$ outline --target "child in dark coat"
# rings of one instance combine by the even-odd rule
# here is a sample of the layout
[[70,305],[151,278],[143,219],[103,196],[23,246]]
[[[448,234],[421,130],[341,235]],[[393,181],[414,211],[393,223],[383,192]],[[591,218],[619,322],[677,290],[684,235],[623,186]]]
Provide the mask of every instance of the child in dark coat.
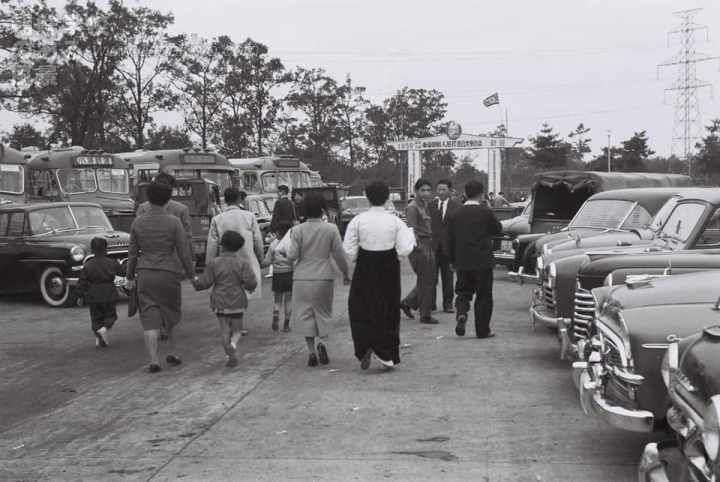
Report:
[[272,242],[269,247],[261,267],[266,267],[271,266],[273,270],[272,290],[274,294],[273,317],[271,326],[273,331],[278,331],[280,311],[284,304],[284,323],[283,332],[291,332],[290,326],[292,299],[293,277],[293,263],[284,255],[276,251],[278,245],[292,227],[292,223],[286,221],[282,221],[278,223],[276,238]]
[[89,307],[92,330],[96,338],[96,348],[103,348],[108,346],[107,333],[117,319],[116,304],[118,298],[115,276],[125,276],[126,272],[125,267],[116,260],[107,258],[107,240],[97,237],[91,240],[91,249],[94,256],[86,261],[80,274],[76,289],[77,294],[83,297],[85,302]]
[[243,314],[249,306],[246,291],[252,292],[256,289],[258,281],[248,260],[238,254],[246,242],[240,233],[230,230],[223,234],[220,241],[221,249],[220,256],[211,260],[206,266],[200,277],[195,277],[193,281],[194,288],[199,291],[213,287],[210,299],[210,306],[217,316],[221,329],[221,341],[227,356],[226,366],[233,367],[238,365],[236,350],[240,339],[243,326]]

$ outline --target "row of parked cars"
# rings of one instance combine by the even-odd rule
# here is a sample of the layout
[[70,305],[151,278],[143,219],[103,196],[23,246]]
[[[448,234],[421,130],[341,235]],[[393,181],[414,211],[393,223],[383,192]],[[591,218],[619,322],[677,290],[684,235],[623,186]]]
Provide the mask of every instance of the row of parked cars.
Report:
[[[560,359],[572,361],[572,374],[583,410],[619,429],[638,432],[673,431],[673,440],[646,445],[637,473],[640,481],[716,481],[720,473],[720,188],[695,188],[686,176],[640,174],[584,173],[565,171],[540,175],[533,186],[533,201],[525,215],[528,234],[514,236],[508,232],[496,245],[496,261],[507,264],[511,278],[534,285],[529,311],[533,326],[545,326],[557,332]],[[516,219],[505,226],[517,226],[523,219]]]

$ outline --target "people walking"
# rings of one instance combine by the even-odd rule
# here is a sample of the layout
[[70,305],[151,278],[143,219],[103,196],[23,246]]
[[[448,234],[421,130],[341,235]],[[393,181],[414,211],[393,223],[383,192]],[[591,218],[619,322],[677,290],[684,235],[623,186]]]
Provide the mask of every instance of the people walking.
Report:
[[286,221],[296,225],[297,221],[296,204],[289,198],[289,188],[285,185],[281,185],[277,187],[279,198],[274,205],[269,231],[276,234],[278,225],[282,221]]
[[258,279],[253,271],[251,264],[243,257],[237,255],[245,243],[244,237],[235,231],[229,230],[224,232],[220,240],[221,254],[208,262],[202,274],[193,280],[193,286],[198,292],[213,287],[210,299],[210,306],[217,316],[221,331],[221,340],[223,348],[227,356],[226,366],[231,367],[237,366],[238,362],[236,350],[242,334],[244,313],[248,307],[248,299],[246,293],[254,291],[258,284]]
[[413,228],[416,240],[416,245],[409,257],[410,264],[417,277],[416,284],[409,294],[401,301],[400,308],[412,320],[414,316],[411,310],[419,310],[421,324],[438,324],[438,320],[431,316],[432,306],[433,272],[434,257],[432,250],[432,233],[430,216],[428,212],[427,205],[431,192],[431,182],[421,177],[414,185],[415,197],[406,210],[406,226]]
[[496,207],[506,207],[510,206],[510,204],[505,197],[505,192],[501,191],[494,197],[493,202],[492,206]]
[[[225,211],[212,219],[208,235],[206,254],[206,263],[220,255],[220,241],[224,233],[231,230],[237,232],[246,240],[241,250],[238,251],[238,256],[243,256],[251,266],[257,279],[261,278],[260,264],[264,258],[262,235],[256,217],[252,212],[239,208],[240,192],[236,187],[230,187],[224,190],[224,196],[227,207]],[[260,283],[254,293],[248,294],[250,299],[259,299],[263,296]]]
[[493,269],[494,265],[492,236],[501,234],[501,224],[489,208],[481,204],[484,187],[479,181],[470,181],[464,186],[468,201],[456,211],[449,221],[450,261],[457,275],[456,292],[456,326],[455,331],[458,336],[464,336],[467,319],[471,301],[475,296],[474,307],[475,329],[477,338],[492,338],[496,334],[490,330],[490,325],[493,309]]
[[284,319],[283,332],[291,332],[290,324],[292,309],[293,271],[293,264],[285,255],[276,250],[280,242],[292,227],[291,222],[283,221],[278,224],[277,232],[277,236],[270,245],[264,259],[262,267],[270,266],[274,271],[272,283],[272,290],[274,294],[274,300],[272,322],[271,327],[273,331],[279,331],[279,321],[280,313],[284,306]]
[[126,272],[125,266],[121,265],[117,260],[106,257],[108,245],[104,238],[97,237],[92,239],[90,245],[93,256],[84,263],[75,288],[77,294],[81,296],[89,307],[92,330],[95,336],[95,348],[104,348],[108,346],[107,333],[112,327],[117,319],[116,304],[118,297],[115,276],[125,276]]
[[[348,266],[339,231],[335,224],[322,222],[321,216],[326,202],[321,192],[310,192],[305,196],[304,205],[306,222],[292,228],[287,256],[290,262],[296,262],[293,277],[292,315],[294,323],[305,338],[309,353],[308,365],[314,367],[319,363],[328,364],[327,340],[332,320],[332,308],[334,289],[334,268],[330,260],[334,259],[337,266],[343,274],[345,284],[349,284]],[[316,346],[315,339],[320,339]]]
[[437,310],[437,283],[441,278],[442,306],[444,313],[453,313],[454,286],[453,273],[450,267],[448,229],[448,220],[461,205],[451,198],[452,181],[448,180],[440,180],[436,186],[437,198],[428,203],[428,210],[431,218],[432,240],[432,251],[435,261],[433,271],[432,310]]
[[356,262],[348,300],[348,311],[356,358],[361,362],[361,369],[366,370],[373,355],[384,367],[391,367],[400,363],[399,351],[400,337],[400,301],[401,291],[399,255],[406,256],[412,252],[415,242],[413,230],[409,228],[396,216],[387,212],[384,206],[389,197],[389,189],[382,181],[376,181],[366,186],[365,193],[372,206],[369,210],[353,218],[346,229],[343,245],[349,259]]
[[166,326],[169,342],[168,353],[166,361],[172,365],[177,365],[182,362],[176,355],[176,326],[181,320],[182,295],[181,290],[181,276],[183,272],[190,279],[194,278],[194,268],[186,236],[180,219],[170,214],[166,209],[172,193],[172,187],[162,182],[152,181],[146,190],[151,207],[145,214],[136,218],[131,227],[129,253],[127,266],[126,287],[132,289],[136,279],[140,317],[144,331],[146,348],[150,359],[149,372],[154,373],[161,370],[158,354],[158,332],[162,326]]

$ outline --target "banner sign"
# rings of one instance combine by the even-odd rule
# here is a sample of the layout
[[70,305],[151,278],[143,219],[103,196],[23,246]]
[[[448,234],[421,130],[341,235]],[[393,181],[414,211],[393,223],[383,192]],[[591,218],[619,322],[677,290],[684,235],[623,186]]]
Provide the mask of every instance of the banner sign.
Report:
[[479,136],[463,133],[458,135],[454,134],[455,139],[451,139],[448,135],[400,141],[390,141],[386,144],[392,147],[399,151],[422,150],[461,150],[486,148],[488,149],[513,147],[524,140],[521,138],[501,137]]
[[488,184],[487,193],[492,192],[497,194],[502,190],[501,185],[501,153],[500,149],[490,149],[488,152]]
[[407,185],[408,193],[408,199],[410,199],[410,195],[414,193],[414,185],[416,181],[422,177],[422,162],[421,155],[420,151],[416,150],[410,150],[408,153],[408,181]]

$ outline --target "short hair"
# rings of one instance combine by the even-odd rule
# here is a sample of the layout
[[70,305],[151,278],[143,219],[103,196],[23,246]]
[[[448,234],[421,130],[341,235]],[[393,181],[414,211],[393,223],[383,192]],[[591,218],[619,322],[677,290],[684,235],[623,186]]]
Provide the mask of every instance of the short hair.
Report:
[[381,181],[373,181],[365,187],[365,194],[371,205],[376,206],[380,206],[384,205],[389,198],[389,189],[385,183]]
[[304,198],[303,205],[305,213],[307,218],[319,218],[321,217],[326,206],[325,196],[321,192],[315,191],[310,191]]
[[220,242],[221,246],[227,251],[232,252],[236,252],[243,248],[245,241],[244,237],[236,231],[228,230],[222,236]]
[[442,179],[437,182],[437,186],[440,186],[438,185],[443,184],[447,186],[448,190],[451,190],[452,188],[452,183],[450,180],[446,179]]
[[468,198],[475,198],[484,193],[484,187],[482,183],[478,181],[473,180],[466,183],[465,188],[465,193]]
[[153,205],[160,206],[164,206],[170,201],[172,194],[172,187],[165,182],[159,181],[151,181],[146,191],[149,202]]
[[278,240],[282,239],[293,226],[293,223],[292,223],[288,221],[280,221],[277,226],[276,232],[277,238]]
[[245,200],[248,194],[244,191],[239,191],[239,197],[241,202]]
[[304,197],[304,196],[303,192],[297,191],[296,191],[292,194],[295,196],[297,196]]
[[237,204],[237,203],[241,196],[241,192],[235,187],[230,186],[224,190],[224,197],[226,204]]
[[167,172],[161,172],[156,176],[154,180],[159,182],[163,182],[170,186],[171,188],[175,188],[176,186],[176,178],[171,174]]
[[493,195],[496,193],[492,192],[489,192],[489,195]]
[[279,185],[277,189],[280,193],[281,192],[286,195],[289,194],[289,189],[287,185]]
[[417,191],[423,187],[428,186],[432,188],[432,184],[431,183],[428,179],[424,178],[420,178],[415,182],[414,186],[414,190]]
[[504,195],[505,193],[503,191],[499,191],[498,195],[499,194],[500,195]]
[[108,243],[104,238],[96,237],[91,240],[90,246],[93,254],[98,255],[103,255],[107,253]]

